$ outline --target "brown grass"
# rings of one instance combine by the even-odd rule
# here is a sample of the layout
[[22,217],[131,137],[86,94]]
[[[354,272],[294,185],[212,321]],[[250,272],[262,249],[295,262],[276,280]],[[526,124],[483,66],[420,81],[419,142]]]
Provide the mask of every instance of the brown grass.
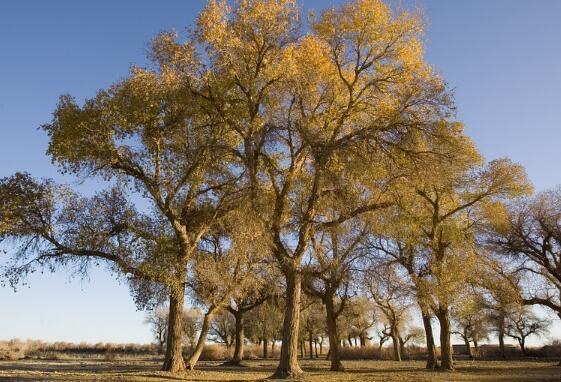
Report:
[[[42,360],[0,361],[0,381],[21,381],[25,382],[38,381],[107,381],[156,382],[185,380],[190,381],[250,381],[261,380],[271,375],[276,364],[276,360],[255,360],[247,361],[248,367],[238,368],[219,366],[220,362],[201,361],[198,369],[180,377],[159,371],[161,360],[143,357],[106,361],[89,358],[50,361]],[[306,373],[305,381],[331,382],[340,381],[400,381],[405,382],[482,381],[492,382],[539,381],[561,381],[561,368],[550,362],[537,362],[459,361],[455,372],[441,372],[425,371],[423,361],[407,361],[400,363],[389,361],[348,361],[344,363],[348,371],[344,373],[328,372],[329,363],[324,360],[302,360],[301,364]]]

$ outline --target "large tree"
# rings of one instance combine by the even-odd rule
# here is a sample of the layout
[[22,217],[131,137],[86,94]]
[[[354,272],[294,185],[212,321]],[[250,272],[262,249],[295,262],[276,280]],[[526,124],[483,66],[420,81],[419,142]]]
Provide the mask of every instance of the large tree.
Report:
[[[297,377],[302,373],[297,361],[301,283],[301,264],[306,252],[314,226],[319,223],[325,224],[323,201],[345,191],[361,194],[360,203],[348,206],[333,220],[342,221],[379,206],[368,191],[368,172],[377,171],[376,166],[368,166],[415,134],[423,135],[433,131],[437,121],[449,116],[450,99],[442,81],[423,60],[422,23],[418,16],[405,12],[393,15],[390,7],[380,1],[360,0],[321,12],[304,34],[296,0],[256,0],[237,2],[232,6],[222,1],[211,1],[201,14],[192,36],[183,43],[167,33],[160,38],[161,57],[188,73],[191,79],[192,92],[204,105],[204,110],[213,114],[212,119],[236,138],[224,144],[238,161],[236,173],[243,173],[253,204],[250,210],[258,215],[270,237],[272,252],[286,280],[286,306],[280,362],[275,377]],[[184,52],[196,52],[201,55],[197,69],[183,63]]]
[[[236,182],[240,176],[228,170],[230,154],[219,149],[228,142],[229,132],[220,125],[212,123],[205,111],[196,105],[196,99],[191,96],[188,78],[184,73],[162,62],[158,44],[154,42],[151,55],[155,61],[154,69],[133,68],[128,77],[99,92],[81,105],[68,95],[61,96],[51,122],[42,126],[50,138],[48,153],[62,171],[119,183],[130,189],[128,203],[139,205],[140,210],[152,209],[157,220],[165,225],[176,247],[174,257],[167,256],[168,272],[172,274],[167,285],[170,291],[170,311],[165,370],[177,372],[185,369],[181,351],[181,324],[184,301],[184,286],[188,272],[187,264],[197,250],[201,238],[218,219],[237,204],[232,203],[232,197],[240,194]],[[67,249],[77,253],[79,246]],[[138,231],[142,227],[133,227],[129,231]],[[105,245],[99,240],[98,246]]]

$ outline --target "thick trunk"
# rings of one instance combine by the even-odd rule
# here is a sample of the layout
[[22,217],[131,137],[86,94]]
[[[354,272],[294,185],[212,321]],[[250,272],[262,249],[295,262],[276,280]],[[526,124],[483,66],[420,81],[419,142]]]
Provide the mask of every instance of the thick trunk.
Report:
[[394,360],[395,361],[401,362],[401,356],[399,340],[399,336],[396,328],[392,326],[391,335],[393,344]]
[[244,316],[243,312],[239,312],[235,314],[235,333],[236,331],[235,340],[235,347],[234,354],[232,359],[231,364],[239,365],[242,362],[244,354]]
[[186,367],[183,357],[183,322],[184,300],[184,295],[185,293],[183,288],[173,288],[170,294],[170,301],[168,322],[167,339],[166,353],[162,370],[177,373],[185,371]]
[[207,336],[209,331],[211,322],[216,311],[217,307],[213,305],[209,309],[206,313],[204,317],[199,336],[197,343],[194,350],[190,355],[187,361],[187,367],[189,370],[193,370],[201,355],[205,345]]
[[332,298],[328,298],[326,301],[326,316],[327,326],[329,341],[329,358],[331,362],[330,371],[344,371],[344,367],[340,359],[340,350],[339,348],[340,344],[339,337],[337,331],[337,319],[334,304]]
[[451,331],[449,315],[448,308],[444,306],[443,308],[439,308],[437,316],[440,326],[440,333],[441,355],[441,369],[446,370],[453,370],[454,368],[452,355],[451,348]]
[[435,369],[439,367],[436,355],[436,349],[432,327],[431,323],[431,319],[430,315],[427,310],[422,308],[422,316],[425,333],[426,341],[427,354],[427,358],[426,369]]
[[299,341],[298,342],[301,289],[301,275],[295,270],[291,270],[285,272],[286,280],[286,304],[283,325],[281,350],[279,364],[273,376],[278,379],[297,378],[301,376],[303,372],[298,363],[297,353]]

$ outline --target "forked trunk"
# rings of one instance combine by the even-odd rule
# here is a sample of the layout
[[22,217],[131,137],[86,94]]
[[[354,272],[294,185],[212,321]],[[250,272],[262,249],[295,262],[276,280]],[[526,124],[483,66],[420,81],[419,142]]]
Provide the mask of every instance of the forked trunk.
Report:
[[187,369],[183,357],[183,322],[184,300],[184,292],[183,288],[173,288],[170,294],[170,301],[168,323],[167,338],[166,353],[162,370],[174,373],[184,372]]
[[328,357],[331,363],[330,370],[333,371],[344,371],[344,367],[340,359],[340,343],[339,336],[337,332],[337,319],[334,304],[332,298],[327,298],[325,306],[326,306],[327,325],[329,341],[329,352]]
[[202,325],[198,340],[194,350],[189,356],[187,363],[187,370],[193,370],[201,355],[205,345],[207,336],[209,331],[211,322],[217,309],[213,304],[206,313],[204,317]]
[[426,369],[436,369],[439,367],[436,355],[436,349],[432,327],[431,322],[431,318],[428,310],[422,308],[422,316],[425,333],[426,341],[427,354],[427,358]]
[[441,354],[441,369],[446,370],[454,370],[453,360],[452,356],[451,345],[451,332],[449,315],[448,308],[444,307],[445,308],[439,308],[437,316],[440,326],[440,332]]
[[286,304],[283,325],[281,350],[279,364],[272,378],[278,379],[297,378],[301,376],[303,372],[299,365],[297,356],[299,343],[298,339],[300,307],[301,289],[301,276],[296,270],[285,272],[286,282]]

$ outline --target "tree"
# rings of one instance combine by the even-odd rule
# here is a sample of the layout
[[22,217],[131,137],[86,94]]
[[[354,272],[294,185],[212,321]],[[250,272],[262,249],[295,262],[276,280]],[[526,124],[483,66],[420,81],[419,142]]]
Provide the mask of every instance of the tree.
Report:
[[375,306],[383,315],[390,327],[390,334],[393,342],[394,358],[395,361],[401,361],[402,357],[401,351],[403,346],[400,330],[404,323],[409,305],[410,289],[409,285],[405,284],[403,275],[400,275],[396,265],[373,264],[368,270],[364,277],[364,287],[374,302]]
[[[166,357],[163,369],[175,372],[185,370],[182,354],[181,322],[184,302],[184,285],[187,275],[186,265],[196,251],[200,239],[221,215],[234,207],[230,199],[236,189],[235,184],[239,176],[230,172],[226,165],[232,154],[221,150],[229,136],[222,126],[212,123],[190,95],[189,76],[165,62],[159,43],[155,40],[150,55],[154,60],[154,69],[133,68],[129,77],[101,91],[80,105],[69,95],[61,96],[51,122],[42,126],[50,138],[48,153],[62,171],[113,181],[122,182],[135,191],[136,200],[145,199],[160,219],[167,224],[176,244],[175,259],[168,264],[173,265],[174,282],[168,284],[170,291],[170,316]],[[181,58],[184,65],[194,65],[193,52],[184,50]],[[68,248],[75,252],[78,248]]]
[[147,313],[144,323],[150,325],[155,340],[156,340],[158,347],[158,352],[163,354],[164,347],[166,340],[167,335],[166,333],[168,318],[168,313],[165,307],[159,306]]
[[[155,339],[158,345],[159,352],[163,352],[164,347],[167,339],[167,326],[169,318],[169,308],[164,305],[158,305],[147,313],[144,323],[150,325]],[[187,347],[191,348],[194,346],[197,333],[200,329],[200,322],[201,314],[198,309],[186,309],[184,312],[183,325],[184,341]]]
[[489,318],[485,308],[486,304],[481,297],[474,293],[475,297],[465,300],[463,304],[455,306],[452,310],[452,315],[456,328],[456,329],[453,333],[460,336],[464,340],[470,359],[474,359],[476,355],[471,350],[470,342],[474,343],[475,350],[476,352],[480,341],[488,338],[490,330],[489,325]]
[[[446,162],[435,162],[431,168],[417,168],[417,176],[411,176],[407,181],[413,188],[399,197],[399,208],[403,210],[404,222],[410,231],[399,234],[398,238],[407,240],[404,246],[401,241],[395,246],[398,250],[388,251],[407,269],[415,284],[422,309],[430,308],[438,319],[440,326],[440,333],[442,368],[452,370],[453,366],[450,339],[450,308],[461,296],[470,279],[483,261],[476,250],[474,224],[499,202],[527,194],[530,189],[523,168],[507,159],[494,160],[484,166],[473,144],[458,135],[456,142],[451,141],[448,150],[455,149],[449,154],[456,160],[453,164]],[[423,263],[422,267],[415,262]]]
[[[561,189],[540,193],[530,200],[514,203],[507,207],[496,211],[491,222],[488,241],[494,249],[518,262],[516,271],[527,276],[532,276],[537,279],[538,285],[523,289],[523,303],[531,305],[542,305],[550,309],[561,318]],[[529,281],[526,285],[532,285]]]
[[549,321],[542,319],[540,319],[526,307],[519,307],[515,309],[507,316],[505,330],[506,335],[517,340],[523,355],[527,355],[525,346],[527,337],[534,335],[539,336],[548,332]]
[[[55,185],[51,180],[36,180],[27,174],[17,174],[0,180],[0,215],[3,221],[10,221],[10,225],[0,234],[2,238],[9,238],[19,246],[14,250],[11,261],[5,269],[4,275],[14,286],[29,274],[41,268],[54,271],[60,267],[70,267],[84,277],[91,267],[106,264],[118,275],[127,277],[132,286],[136,280],[144,280],[154,284],[162,284],[168,292],[176,286],[177,278],[174,261],[178,248],[167,227],[158,216],[151,216],[138,212],[127,198],[126,190],[118,185],[108,190],[99,192],[88,198],[79,196],[66,187]],[[168,321],[165,368],[169,368],[172,354],[183,346],[182,330],[174,334],[169,332],[171,327]],[[182,318],[175,317],[168,320],[176,322]],[[180,353],[181,359],[173,365],[184,363]]]
[[255,308],[246,321],[246,326],[245,331],[249,338],[255,338],[260,341],[263,347],[263,358],[268,358],[268,346],[270,341],[272,351],[274,351],[275,341],[281,338],[282,324],[283,315],[282,314],[282,307],[278,298],[273,298],[266,301],[261,305]]
[[314,359],[314,344],[316,339],[324,334],[326,330],[325,313],[323,310],[323,306],[320,301],[311,303],[307,308],[302,311],[301,315],[303,338],[308,340],[309,350],[309,358]]
[[266,286],[257,284],[252,288],[251,292],[240,298],[236,299],[232,299],[227,309],[235,319],[235,345],[234,354],[231,361],[226,363],[228,365],[240,365],[244,356],[244,343],[245,337],[244,333],[245,327],[245,323],[244,319],[246,314],[262,304],[271,297],[266,289]]
[[211,322],[209,333],[213,338],[211,339],[215,342],[220,342],[225,344],[227,350],[229,351],[235,340],[236,332],[236,324],[234,316],[227,310],[222,310],[215,315]]
[[344,367],[340,360],[339,349],[341,337],[337,330],[337,320],[345,308],[347,302],[350,297],[349,292],[350,285],[353,276],[351,272],[352,268],[361,257],[363,253],[360,249],[361,240],[365,237],[366,232],[355,222],[350,221],[346,224],[338,224],[324,231],[318,232],[311,236],[312,263],[308,264],[304,271],[304,279],[303,283],[304,291],[316,298],[320,299],[325,307],[327,332],[329,339],[329,357],[331,364],[330,371],[344,371]]
[[[361,195],[360,205],[351,205],[334,220],[339,222],[380,206],[357,181],[369,182],[364,164],[377,162],[363,158],[369,155],[380,157],[414,135],[430,134],[437,121],[448,116],[450,100],[442,80],[423,62],[421,42],[422,24],[419,17],[403,12],[393,16],[389,6],[374,0],[355,1],[323,12],[312,22],[307,34],[302,33],[301,20],[295,0],[237,2],[232,8],[225,2],[211,1],[201,14],[192,37],[183,43],[168,34],[160,38],[162,55],[171,61],[171,66],[179,66],[190,75],[191,91],[204,105],[205,111],[212,112],[213,121],[229,129],[228,137],[235,137],[225,145],[237,160],[238,174],[243,174],[252,205],[249,210],[260,217],[270,237],[271,249],[286,280],[286,307],[281,354],[275,377],[298,377],[302,372],[297,361],[301,283],[301,267],[314,225],[328,223],[322,217],[323,200],[337,197],[337,192],[349,189]],[[182,63],[183,51],[196,52],[202,56],[196,69]],[[334,184],[339,186],[327,194],[326,189]]]
[[400,335],[399,338],[400,348],[400,352],[402,357],[407,355],[406,346],[408,343],[418,344],[424,340],[424,329],[419,327],[406,327],[399,331]]

